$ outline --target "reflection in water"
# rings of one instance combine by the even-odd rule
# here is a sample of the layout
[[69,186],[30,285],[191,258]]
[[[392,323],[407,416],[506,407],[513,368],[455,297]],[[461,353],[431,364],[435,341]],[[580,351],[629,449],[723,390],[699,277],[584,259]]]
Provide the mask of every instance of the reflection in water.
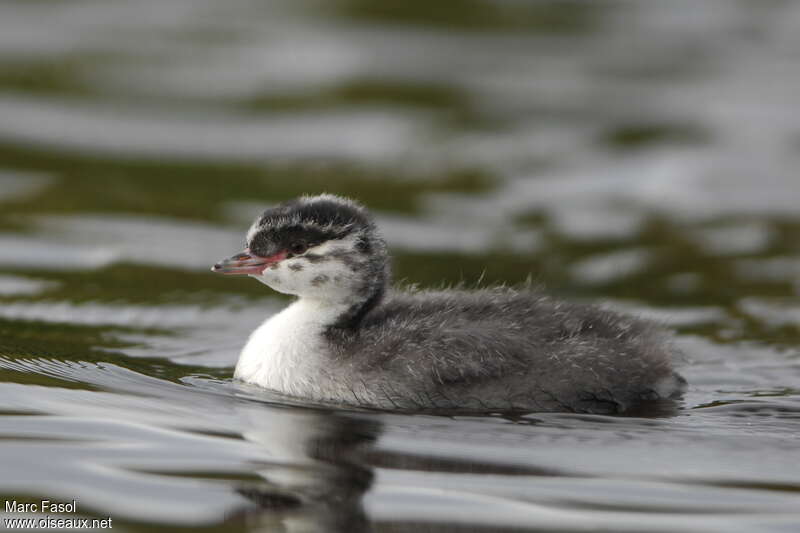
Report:
[[370,530],[362,503],[363,494],[370,488],[373,477],[371,469],[364,463],[364,452],[374,442],[380,431],[380,424],[374,420],[323,412],[247,406],[242,408],[246,419],[253,427],[243,433],[244,438],[261,446],[276,462],[257,470],[264,482],[238,487],[237,492],[255,503],[257,507],[240,511],[255,530],[271,531],[279,524],[288,532],[324,531],[334,533],[357,533]]
[[[257,463],[255,471],[263,481],[238,484],[234,490],[255,504],[226,514],[226,521],[242,520],[255,531],[264,531],[354,533],[370,531],[416,531],[420,522],[440,523],[442,529],[450,521],[461,532],[496,531],[495,527],[512,528],[562,521],[578,525],[591,522],[592,518],[540,507],[525,496],[535,484],[534,479],[549,480],[577,476],[558,467],[524,460],[519,456],[489,456],[469,450],[469,446],[483,441],[482,433],[489,430],[491,436],[494,421],[512,424],[510,434],[521,440],[504,443],[508,452],[518,446],[517,454],[540,439],[547,441],[554,426],[573,433],[573,438],[591,443],[591,430],[617,424],[601,416],[549,414],[541,418],[535,415],[496,418],[478,417],[457,422],[445,416],[413,416],[360,414],[299,408],[293,409],[249,403],[236,405],[237,415],[243,425],[242,436],[265,452],[269,461]],[[426,489],[415,487],[410,491],[405,485],[416,483],[409,473],[441,482],[449,477],[465,479],[466,486],[447,480],[431,497],[431,507],[408,515],[385,509],[385,497],[373,502],[369,514],[365,510],[363,499],[372,486],[377,471],[389,485],[380,489],[401,508],[423,502]],[[447,508],[461,499],[481,501],[474,483],[492,478],[488,492],[493,498],[483,517],[449,516]],[[435,439],[460,425],[467,428],[464,434],[465,453],[450,455]],[[673,416],[678,413],[676,402],[663,402],[631,415],[635,417]],[[631,418],[634,426],[657,427],[663,423],[645,418]],[[397,429],[405,427],[420,434],[419,449],[415,449],[416,438],[398,435]],[[387,441],[378,446],[378,441],[386,428],[383,419],[387,416],[393,430]],[[498,453],[504,448],[491,446],[484,451]],[[518,494],[509,491],[508,485],[522,491]],[[537,438],[535,428],[541,425],[541,435]]]
[[[675,416],[654,418],[544,413],[513,418],[352,413],[276,405],[269,392],[223,380],[184,376],[187,369],[176,366],[165,369],[176,381],[161,379],[106,362],[108,355],[96,354],[98,363],[7,355],[0,359],[0,376],[29,383],[0,383],[0,433],[4,462],[2,486],[6,492],[78,499],[85,510],[98,509],[120,521],[248,529],[266,531],[417,531],[422,524],[434,531],[494,531],[515,529],[641,531],[643,522],[652,531],[751,533],[765,520],[779,528],[797,520],[796,435],[800,409],[793,390],[777,390],[741,401],[739,394],[727,394],[728,401],[702,403],[710,397],[704,391],[690,390],[686,407]],[[736,382],[736,370],[724,367],[709,349],[711,360],[692,366],[692,383]],[[754,387],[764,379],[775,381],[786,368],[773,358],[773,370],[754,368],[746,387]],[[70,481],[54,492],[53,477]],[[120,355],[119,360],[132,368],[141,364]],[[735,354],[746,365],[748,351]]]

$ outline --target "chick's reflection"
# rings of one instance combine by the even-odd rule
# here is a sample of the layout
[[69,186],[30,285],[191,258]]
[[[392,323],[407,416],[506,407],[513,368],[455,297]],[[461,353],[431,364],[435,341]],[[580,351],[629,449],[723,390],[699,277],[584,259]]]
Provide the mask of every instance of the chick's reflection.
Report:
[[360,458],[375,440],[380,430],[380,424],[375,421],[328,412],[255,406],[247,408],[245,415],[253,428],[245,432],[243,437],[262,446],[272,459],[258,466],[257,472],[263,481],[240,486],[236,491],[256,505],[243,510],[238,514],[247,522],[248,528],[263,531],[309,532],[314,531],[359,533],[369,531],[370,527],[362,506],[362,497],[371,485],[373,474]]

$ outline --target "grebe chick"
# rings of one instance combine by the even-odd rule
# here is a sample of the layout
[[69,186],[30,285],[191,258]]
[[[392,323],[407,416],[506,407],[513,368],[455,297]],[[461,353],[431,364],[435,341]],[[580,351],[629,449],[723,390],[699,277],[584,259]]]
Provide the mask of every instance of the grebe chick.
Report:
[[234,377],[288,395],[314,400],[388,409],[495,411],[558,411],[618,414],[648,401],[679,396],[686,382],[671,369],[672,353],[660,331],[649,323],[589,305],[561,302],[532,289],[493,288],[477,290],[391,291],[388,249],[366,208],[350,200],[327,194],[290,200],[264,212],[247,231],[246,250],[213,266],[213,272],[250,275],[278,292],[298,296],[292,304],[268,319],[252,333],[238,360]]

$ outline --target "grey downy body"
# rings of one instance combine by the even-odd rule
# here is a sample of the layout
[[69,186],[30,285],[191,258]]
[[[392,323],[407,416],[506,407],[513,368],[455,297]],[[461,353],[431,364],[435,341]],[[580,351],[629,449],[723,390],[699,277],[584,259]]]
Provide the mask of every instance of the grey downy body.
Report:
[[329,195],[299,198],[267,210],[249,229],[245,251],[214,266],[213,271],[229,274],[249,274],[277,291],[299,297],[283,311],[267,319],[250,337],[238,361],[234,377],[289,395],[316,401],[387,409],[467,411],[549,411],[616,413],[628,411],[650,401],[678,397],[686,382],[672,370],[673,352],[664,333],[652,324],[596,306],[558,301],[535,289],[500,287],[476,290],[455,289],[432,291],[391,289],[388,251],[367,210],[352,201]]

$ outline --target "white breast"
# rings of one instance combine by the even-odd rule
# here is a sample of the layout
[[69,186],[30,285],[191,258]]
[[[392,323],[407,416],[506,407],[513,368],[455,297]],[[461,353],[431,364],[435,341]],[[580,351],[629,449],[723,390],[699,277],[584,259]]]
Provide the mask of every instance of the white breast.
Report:
[[266,321],[252,333],[239,358],[234,374],[235,378],[290,395],[313,397],[318,396],[320,378],[327,373],[325,366],[327,352],[323,332],[336,318],[342,310],[317,300],[300,299]]

